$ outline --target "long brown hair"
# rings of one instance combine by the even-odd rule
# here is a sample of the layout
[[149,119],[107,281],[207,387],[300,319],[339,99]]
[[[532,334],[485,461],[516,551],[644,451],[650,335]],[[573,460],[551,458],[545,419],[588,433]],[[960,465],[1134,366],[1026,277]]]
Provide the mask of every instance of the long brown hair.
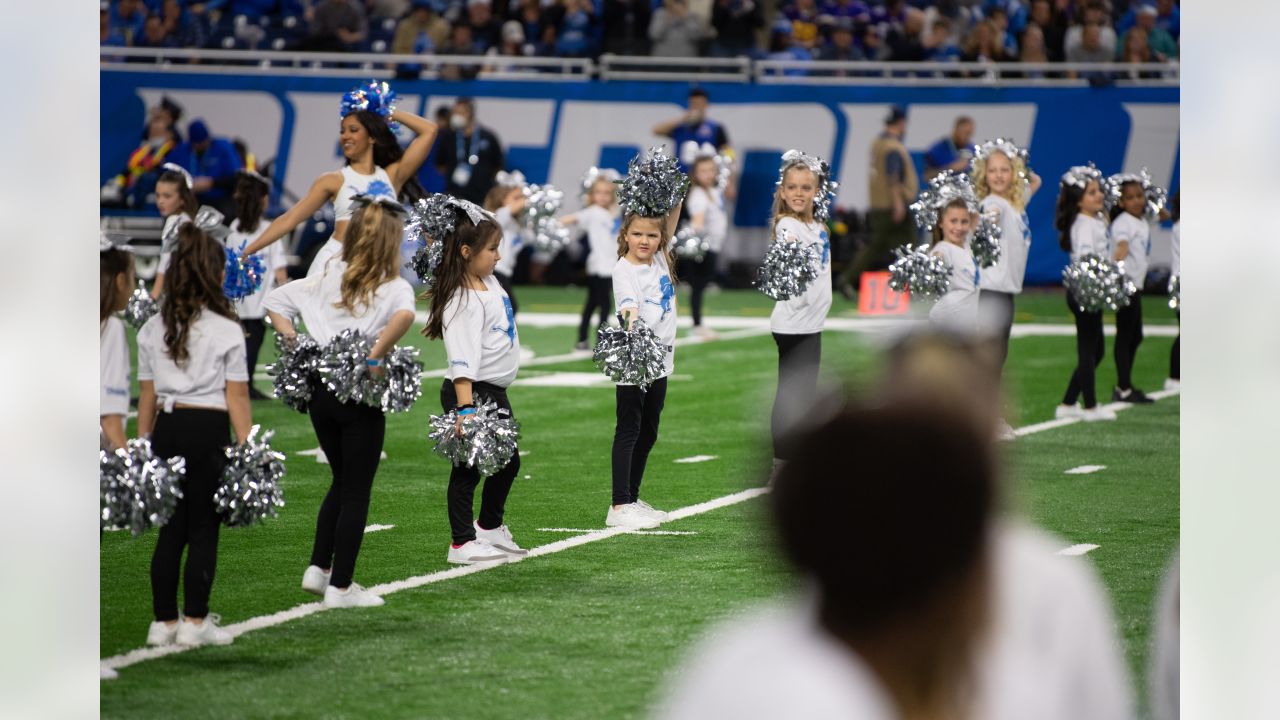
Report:
[[353,214],[343,240],[342,258],[347,262],[341,284],[341,298],[334,306],[355,314],[358,306],[367,306],[376,290],[382,285],[398,276],[400,238],[403,233],[403,220],[400,215],[375,202],[358,207]]
[[242,172],[237,175],[233,196],[236,207],[236,218],[238,230],[244,233],[251,233],[255,232],[261,221],[265,209],[269,186],[260,178],[250,173]]
[[157,180],[157,184],[162,183],[169,183],[175,185],[182,205],[181,211],[194,218],[199,208],[198,202],[192,190],[187,184],[187,176],[180,172],[172,170],[165,170]]
[[[366,131],[371,138],[374,165],[385,168],[401,160],[405,151],[400,145],[395,135],[390,129],[386,119],[376,113],[366,110],[358,110],[343,117],[354,117]],[[398,199],[407,204],[411,204],[427,194],[415,175],[406,180],[399,192]],[[344,164],[350,165],[349,158]]]
[[671,282],[674,287],[678,281],[675,268],[676,261],[671,242],[671,237],[668,231],[667,219],[663,217],[643,217],[639,215],[631,214],[624,216],[618,235],[618,257],[622,258],[628,253],[628,247],[626,236],[631,226],[636,219],[642,219],[654,221],[659,225],[660,240],[657,252],[662,253],[667,262]]
[[127,276],[128,280],[125,284],[126,288],[124,294],[128,294],[133,283],[133,257],[131,253],[115,248],[111,248],[100,253],[100,323],[104,322],[107,318],[118,310],[121,304],[121,293],[117,284],[117,278],[122,274]]
[[223,275],[225,270],[226,254],[222,245],[192,223],[185,223],[178,229],[178,242],[166,274],[165,292],[160,304],[160,314],[165,328],[164,341],[170,357],[178,366],[183,366],[189,358],[188,343],[190,327],[205,309],[233,320],[238,318],[223,290]]
[[495,239],[501,237],[501,230],[497,223],[486,219],[474,225],[465,213],[455,208],[455,232],[434,241],[443,242],[441,260],[435,272],[433,286],[423,296],[430,298],[430,316],[422,332],[425,337],[441,340],[446,322],[444,316],[445,308],[457,291],[466,285],[467,260],[462,255],[462,247],[469,247],[473,255]]

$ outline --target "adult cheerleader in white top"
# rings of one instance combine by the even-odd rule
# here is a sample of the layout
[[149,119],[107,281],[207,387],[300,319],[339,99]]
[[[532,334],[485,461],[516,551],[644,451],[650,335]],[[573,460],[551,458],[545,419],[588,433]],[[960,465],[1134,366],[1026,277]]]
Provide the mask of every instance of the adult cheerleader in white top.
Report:
[[956,198],[938,210],[939,216],[933,230],[933,243],[930,252],[944,261],[952,268],[948,292],[934,304],[929,313],[930,321],[943,328],[965,335],[971,335],[977,330],[979,307],[978,285],[980,278],[979,268],[967,244],[972,222],[972,217],[964,199]]
[[[252,424],[247,388],[244,334],[222,289],[226,255],[220,243],[190,222],[178,228],[178,240],[169,269],[170,285],[159,303],[159,311],[142,326],[137,335],[140,392],[137,423],[138,436],[151,438],[155,456],[164,459],[180,456],[187,460],[183,493],[169,522],[160,529],[150,568],[154,615],[147,639],[148,645],[230,644],[233,636],[217,627],[218,616],[209,614],[209,598],[215,571],[220,522],[213,499],[225,468],[230,426],[238,443],[246,441]],[[183,619],[179,622],[177,596],[180,568],[183,576]],[[181,567],[184,547],[187,565]]]
[[708,248],[702,259],[694,263],[690,275],[691,290],[690,303],[694,334],[703,337],[714,337],[716,333],[703,325],[702,320],[703,297],[708,286],[714,278],[719,254],[723,247],[728,232],[728,217],[724,207],[724,197],[719,185],[720,169],[716,161],[715,150],[709,144],[697,150],[691,163],[689,173],[691,184],[686,202],[686,209],[690,219],[690,226],[706,240]]
[[522,173],[518,171],[511,172],[499,171],[495,177],[496,184],[485,197],[484,209],[493,213],[502,233],[502,237],[499,244],[499,259],[493,274],[511,300],[513,311],[518,313],[518,303],[512,284],[516,260],[522,246],[520,216],[528,202],[524,193],[525,179]]
[[[1061,178],[1054,225],[1059,231],[1059,241],[1062,249],[1070,253],[1070,262],[1076,262],[1089,253],[1108,258],[1110,247],[1109,229],[1102,216],[1104,202],[1101,174],[1091,166],[1075,166]],[[1077,361],[1062,401],[1054,413],[1057,418],[1082,418],[1087,421],[1115,420],[1115,412],[1097,404],[1095,381],[1095,373],[1105,354],[1102,311],[1084,310],[1068,290],[1065,301],[1075,318]],[[1077,406],[1077,400],[1083,396],[1083,408]]]
[[[265,276],[259,289],[234,304],[245,332],[247,349],[247,367],[250,380],[249,393],[251,401],[269,398],[253,386],[252,381],[266,328],[264,302],[267,295],[272,289],[288,282],[286,257],[282,244],[274,243],[258,255],[264,264]],[[267,227],[262,217],[269,195],[270,183],[264,176],[252,171],[241,170],[237,174],[233,195],[237,214],[230,224],[230,232],[223,242],[233,251],[259,237]]]
[[162,232],[162,242],[161,253],[151,292],[152,297],[158,299],[163,291],[166,272],[178,237],[176,231],[178,226],[192,221],[198,210],[198,202],[191,188],[192,178],[182,167],[167,162],[156,184],[155,196],[156,207],[165,222]]
[[978,315],[983,331],[1000,342],[997,368],[1002,371],[1007,356],[1009,339],[1014,317],[1015,296],[1021,293],[1030,246],[1032,241],[1026,207],[1042,183],[1041,178],[1027,167],[1027,152],[1011,142],[1002,138],[976,146],[971,166],[971,174],[980,212],[985,216],[994,215],[996,223],[1001,229],[999,258],[993,266],[982,269],[979,284]]
[[105,449],[123,448],[126,443],[125,425],[130,403],[130,364],[129,347],[123,321],[115,315],[124,310],[129,300],[134,282],[134,259],[130,246],[116,243],[104,234],[100,242],[100,446]]
[[[265,307],[275,331],[287,342],[296,335],[292,319],[300,316],[310,334],[322,347],[344,330],[355,329],[375,339],[366,361],[372,373],[381,373],[381,360],[410,327],[414,318],[413,287],[399,275],[401,241],[405,209],[391,198],[359,196],[341,251],[320,273],[279,287],[266,296]],[[369,607],[383,605],[382,598],[367,591],[352,580],[366,524],[372,483],[378,466],[385,435],[385,416],[380,408],[351,401],[342,402],[320,382],[316,383],[307,409],[332,473],[332,484],[319,509],[311,561],[302,578],[302,590],[321,596],[326,607]]]
[[[327,202],[333,201],[335,212],[334,234],[317,253],[308,270],[308,276],[319,274],[328,260],[341,252],[344,237],[355,208],[353,199],[357,194],[395,199],[403,194],[419,198],[423,193],[415,175],[428,156],[437,132],[436,124],[409,112],[394,109],[395,93],[384,83],[370,83],[349,91],[342,99],[339,138],[346,163],[342,169],[322,174],[299,202],[271,223],[261,235],[246,248],[244,255],[258,252],[289,233],[298,225],[309,218]],[[389,123],[402,123],[417,135],[407,148],[401,149]]]
[[790,456],[786,440],[788,430],[810,406],[816,393],[821,355],[821,335],[832,301],[830,238],[817,204],[829,181],[823,174],[824,163],[819,158],[792,151],[784,156],[772,210],[773,220],[772,233],[776,242],[799,242],[808,245],[819,259],[819,273],[802,295],[776,302],[771,316],[770,327],[778,349],[779,363],[778,383],[771,418],[771,428],[774,458],[772,473],[776,473]]
[[[502,233],[492,214],[468,201],[450,198],[455,214],[454,232],[434,241],[443,242],[441,258],[429,296],[431,305],[430,316],[423,333],[427,338],[444,340],[448,366],[440,393],[443,411],[458,410],[458,435],[466,433],[466,422],[473,418],[478,404],[489,402],[512,412],[506,389],[515,379],[519,368],[520,348],[512,302],[494,276]],[[469,565],[519,559],[527,553],[516,543],[504,522],[505,504],[521,464],[518,450],[505,467],[485,479],[478,519],[473,515],[474,493],[482,478],[477,469],[461,465],[452,466],[447,495],[452,542],[446,556],[449,563]]]
[[1155,401],[1132,385],[1132,370],[1137,350],[1143,339],[1143,328],[1141,296],[1149,263],[1151,244],[1149,223],[1144,216],[1147,203],[1146,190],[1139,176],[1127,176],[1120,178],[1113,176],[1107,183],[1117,182],[1120,193],[1119,201],[1112,207],[1110,229],[1114,259],[1121,264],[1125,273],[1135,283],[1135,292],[1130,295],[1128,304],[1115,312],[1116,334],[1114,341],[1114,356],[1117,373],[1117,386],[1113,389],[1112,400],[1136,404],[1147,404]]
[[612,307],[610,300],[613,270],[618,260],[618,237],[621,226],[617,200],[617,171],[592,167],[583,179],[588,207],[559,219],[565,226],[573,225],[586,231],[589,250],[586,265],[588,289],[587,298],[582,313],[575,350],[589,350],[588,337],[592,315],[599,312],[599,327],[607,322]]

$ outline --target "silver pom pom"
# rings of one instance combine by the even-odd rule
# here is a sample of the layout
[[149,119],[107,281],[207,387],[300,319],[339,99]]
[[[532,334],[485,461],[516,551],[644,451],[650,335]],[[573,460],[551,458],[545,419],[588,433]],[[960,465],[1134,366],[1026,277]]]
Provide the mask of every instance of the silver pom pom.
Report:
[[636,318],[630,330],[626,330],[626,319],[620,313],[618,316],[620,327],[601,327],[598,331],[597,343],[593,351],[593,359],[598,368],[616,383],[636,385],[643,390],[663,375],[668,349],[642,319]]
[[1168,302],[1170,309],[1179,310],[1181,306],[1180,295],[1180,274],[1174,274],[1170,277],[1168,290],[1170,296]]
[[1001,244],[1002,228],[995,220],[994,216],[980,215],[977,225],[969,241],[970,250],[979,266],[983,268],[991,267],[999,260],[1001,253]]
[[185,459],[181,457],[162,459],[156,457],[148,440],[139,438],[129,440],[125,448],[100,452],[101,530],[129,529],[135,537],[151,527],[164,526],[172,516],[178,502],[183,496],[182,485],[185,478]]
[[225,449],[228,463],[223,472],[222,483],[214,495],[214,503],[225,524],[230,527],[246,527],[267,518],[277,517],[279,508],[285,505],[280,482],[285,474],[285,455],[272,449],[269,443],[274,431],[264,433],[260,442],[254,439],[261,426],[254,425],[244,443]]
[[366,361],[372,346],[371,340],[353,328],[341,332],[325,347],[317,363],[317,369],[320,379],[339,402],[365,402],[370,388],[370,374]]
[[674,253],[679,257],[689,259],[696,262],[701,262],[710,248],[709,241],[691,226],[686,226],[677,232],[673,244]]
[[266,373],[273,378],[273,392],[287,407],[306,414],[314,383],[318,376],[317,369],[322,350],[314,338],[305,334],[297,334],[292,339],[276,333],[277,362],[266,365]]
[[1108,309],[1115,311],[1128,305],[1130,295],[1136,292],[1136,285],[1124,272],[1122,267],[1114,261],[1095,254],[1087,254],[1077,261],[1068,265],[1063,271],[1063,284],[1068,289],[1078,305],[1087,311],[1096,312]]
[[563,226],[556,216],[560,213],[565,193],[551,185],[530,184],[524,187],[524,193],[527,200],[523,218],[523,225],[533,245],[539,250],[553,256],[558,253],[568,244],[570,236],[569,229]]
[[912,299],[935,301],[939,299],[949,291],[952,268],[942,259],[929,253],[929,245],[922,244],[917,246],[907,246],[895,248],[894,253],[898,258],[889,266],[890,277],[888,283],[890,288],[898,292],[908,292]]
[[429,420],[428,439],[434,442],[434,451],[452,464],[475,468],[484,477],[491,476],[505,467],[516,454],[519,435],[519,425],[507,409],[498,407],[495,402],[477,396],[475,414],[468,420],[463,422],[463,433],[460,437],[456,432],[458,416],[456,410],[451,410],[441,415],[432,415]]
[[788,235],[772,243],[757,274],[754,284],[765,295],[775,300],[784,301],[802,295],[819,275],[819,257],[812,247],[791,239]]
[[395,347],[382,361],[383,373],[381,377],[371,374],[373,385],[367,395],[372,404],[380,406],[384,413],[407,412],[421,395],[423,364],[418,360],[419,350],[415,347]]
[[635,215],[652,218],[664,217],[683,200],[689,184],[689,178],[681,172],[675,158],[667,154],[665,149],[659,146],[651,148],[648,154],[637,155],[629,162],[627,175],[621,182],[618,192],[618,203],[623,215]]
[[430,289],[434,281],[434,273],[441,259],[443,239],[455,231],[457,216],[449,197],[441,192],[417,201],[410,212],[405,228],[408,236],[418,243],[419,248],[408,265],[418,276],[420,281]]
[[146,290],[142,280],[138,280],[138,286],[128,300],[124,313],[124,318],[134,329],[140,329],[151,316],[155,315],[158,310],[157,303]]

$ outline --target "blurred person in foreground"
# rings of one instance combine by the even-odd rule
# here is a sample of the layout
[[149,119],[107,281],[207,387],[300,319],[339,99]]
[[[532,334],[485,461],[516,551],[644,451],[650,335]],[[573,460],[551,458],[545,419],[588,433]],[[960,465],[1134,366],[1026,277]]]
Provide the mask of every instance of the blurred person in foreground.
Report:
[[[770,510],[781,551],[798,575],[796,593],[716,631],[673,676],[675,684],[657,711],[658,718],[820,718],[976,720],[1119,720],[1132,717],[1131,693],[1106,595],[1086,559],[1054,555],[1065,544],[1003,513],[999,461],[992,439],[1000,405],[988,347],[951,335],[928,334],[909,337],[891,349],[880,395],[823,413],[799,436],[797,458],[776,478]],[[847,460],[853,452],[861,458],[855,476]]]

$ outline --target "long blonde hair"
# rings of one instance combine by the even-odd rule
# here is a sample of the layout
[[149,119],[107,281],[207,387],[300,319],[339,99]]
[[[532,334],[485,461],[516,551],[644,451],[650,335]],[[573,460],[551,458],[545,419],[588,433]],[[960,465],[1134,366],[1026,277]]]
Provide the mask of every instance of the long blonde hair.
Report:
[[359,306],[367,306],[375,291],[383,284],[399,276],[400,242],[403,232],[403,220],[397,213],[388,210],[378,203],[371,203],[358,208],[353,214],[342,243],[343,258],[347,265],[341,281],[341,300],[333,305],[354,314]]
[[[658,223],[659,228],[660,240],[657,252],[663,254],[667,262],[671,281],[673,285],[677,283],[676,268],[676,259],[674,255],[666,217],[646,217],[642,218]],[[617,240],[618,244],[618,257],[622,258],[629,252],[626,237],[630,227],[634,221],[642,216],[634,214],[629,214],[623,217]]]
[[[778,183],[772,204],[770,228],[771,239],[776,232],[776,226],[783,217],[794,217],[806,224],[814,221],[813,210],[820,179],[809,166],[802,162],[796,161],[786,166],[783,170],[781,175],[782,181]],[[813,175],[815,187],[815,198],[811,199],[808,210],[802,215],[794,213],[786,204],[783,197],[783,189],[787,173],[797,169],[803,170]]]
[[[1019,157],[1011,157],[998,150],[992,150],[990,154],[999,154],[1007,159],[1011,166],[1012,178],[1007,200],[1019,212],[1025,210],[1027,199],[1025,195],[1026,185],[1023,178],[1026,173],[1025,162]],[[974,188],[977,195],[980,200],[992,194],[986,176],[987,158],[974,158],[971,174]]]

